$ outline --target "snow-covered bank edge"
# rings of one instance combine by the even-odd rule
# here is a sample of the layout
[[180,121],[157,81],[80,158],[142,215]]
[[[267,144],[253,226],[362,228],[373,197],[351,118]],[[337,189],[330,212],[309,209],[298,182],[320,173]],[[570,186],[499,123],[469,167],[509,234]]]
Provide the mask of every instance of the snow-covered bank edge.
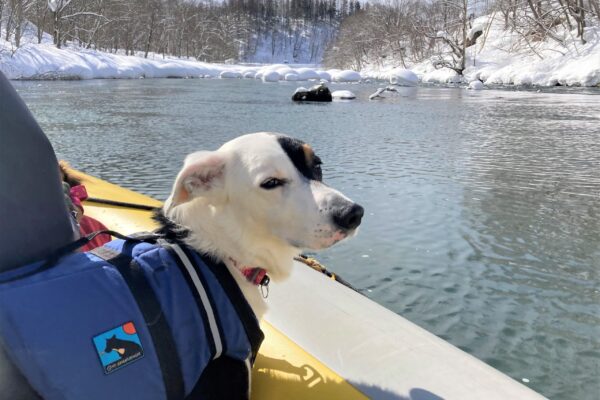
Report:
[[326,71],[314,66],[295,66],[284,64],[256,65],[214,64],[185,59],[169,58],[147,58],[108,53],[71,46],[61,49],[48,42],[39,44],[28,43],[16,50],[11,50],[8,43],[0,43],[0,70],[11,80],[63,80],[108,79],[171,78],[260,78],[263,82],[321,80],[337,82],[359,82],[362,76],[355,71],[343,70],[332,70]]

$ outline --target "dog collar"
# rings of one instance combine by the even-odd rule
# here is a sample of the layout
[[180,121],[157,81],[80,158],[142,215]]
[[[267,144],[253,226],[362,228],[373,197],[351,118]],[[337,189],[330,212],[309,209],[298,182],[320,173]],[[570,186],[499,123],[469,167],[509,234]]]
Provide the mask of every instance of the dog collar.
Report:
[[241,269],[242,274],[245,276],[248,281],[255,285],[266,286],[270,283],[270,279],[265,269],[258,267],[254,268],[245,268]]
[[256,267],[252,267],[242,266],[234,259],[230,257],[229,259],[238,270],[243,274],[247,281],[251,283],[256,286],[267,287],[270,282],[270,278],[264,268]]

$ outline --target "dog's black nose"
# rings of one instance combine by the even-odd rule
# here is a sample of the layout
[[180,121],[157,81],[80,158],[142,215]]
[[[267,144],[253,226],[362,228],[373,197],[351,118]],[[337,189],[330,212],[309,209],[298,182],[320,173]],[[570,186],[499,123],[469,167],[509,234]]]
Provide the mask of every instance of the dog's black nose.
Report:
[[340,208],[334,212],[333,216],[333,220],[335,224],[344,229],[349,230],[357,228],[360,224],[364,213],[363,207],[355,203],[352,203]]

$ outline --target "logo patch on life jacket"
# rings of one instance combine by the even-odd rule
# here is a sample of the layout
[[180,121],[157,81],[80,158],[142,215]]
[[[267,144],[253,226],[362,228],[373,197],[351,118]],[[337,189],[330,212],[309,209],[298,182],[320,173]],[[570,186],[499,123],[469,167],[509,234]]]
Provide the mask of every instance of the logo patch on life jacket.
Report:
[[106,375],[143,357],[143,349],[140,340],[133,322],[127,322],[122,325],[93,337],[93,342],[101,363]]

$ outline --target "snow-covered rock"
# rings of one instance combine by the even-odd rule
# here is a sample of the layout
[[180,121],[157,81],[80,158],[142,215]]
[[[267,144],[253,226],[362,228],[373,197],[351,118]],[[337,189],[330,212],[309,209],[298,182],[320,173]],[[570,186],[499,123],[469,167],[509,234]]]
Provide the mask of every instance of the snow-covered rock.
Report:
[[369,100],[376,100],[383,99],[386,97],[382,94],[387,90],[384,88],[378,88],[376,92],[375,92],[369,96]]
[[254,79],[256,75],[256,72],[254,71],[247,71],[243,73],[243,78],[252,79]]
[[317,71],[317,75],[318,74],[321,81],[324,81],[322,80],[329,82],[331,81],[331,75],[329,72],[325,71]]
[[220,73],[219,76],[222,79],[237,79],[242,78],[242,74],[240,72],[231,70],[225,70]]
[[308,68],[299,68],[296,70],[298,74],[298,80],[318,80],[321,78],[319,74],[314,69]]
[[336,90],[338,91],[333,91],[331,94],[334,99],[339,100],[351,100],[356,99],[356,95],[352,92],[347,90]]
[[298,74],[294,73],[288,73],[284,76],[284,80],[287,81],[298,81]]
[[343,70],[345,71],[340,71],[335,73],[332,77],[333,81],[338,82],[359,82],[362,78],[360,74],[358,72],[350,70]]
[[277,82],[279,81],[281,77],[279,73],[276,71],[268,71],[270,72],[265,72],[262,76],[262,81],[265,82]]
[[276,69],[276,73],[277,71],[282,79],[288,74],[293,74],[297,75],[297,72],[293,69],[289,67],[282,67],[284,68],[280,68]]
[[309,90],[306,88],[301,86],[301,87],[296,88],[296,91],[295,89],[294,94],[300,93],[302,92],[306,92]]
[[484,88],[484,83],[479,80],[475,80],[471,82],[470,81],[468,88],[468,89],[475,90],[483,90]]
[[422,82],[429,83],[451,83],[457,80],[460,80],[461,78],[457,73],[457,72],[451,69],[447,68],[443,68],[437,69],[434,68],[429,70],[422,77]]
[[418,77],[415,73],[410,70],[401,68],[397,68],[390,71],[390,83],[394,85],[403,86],[416,86],[418,83]]

